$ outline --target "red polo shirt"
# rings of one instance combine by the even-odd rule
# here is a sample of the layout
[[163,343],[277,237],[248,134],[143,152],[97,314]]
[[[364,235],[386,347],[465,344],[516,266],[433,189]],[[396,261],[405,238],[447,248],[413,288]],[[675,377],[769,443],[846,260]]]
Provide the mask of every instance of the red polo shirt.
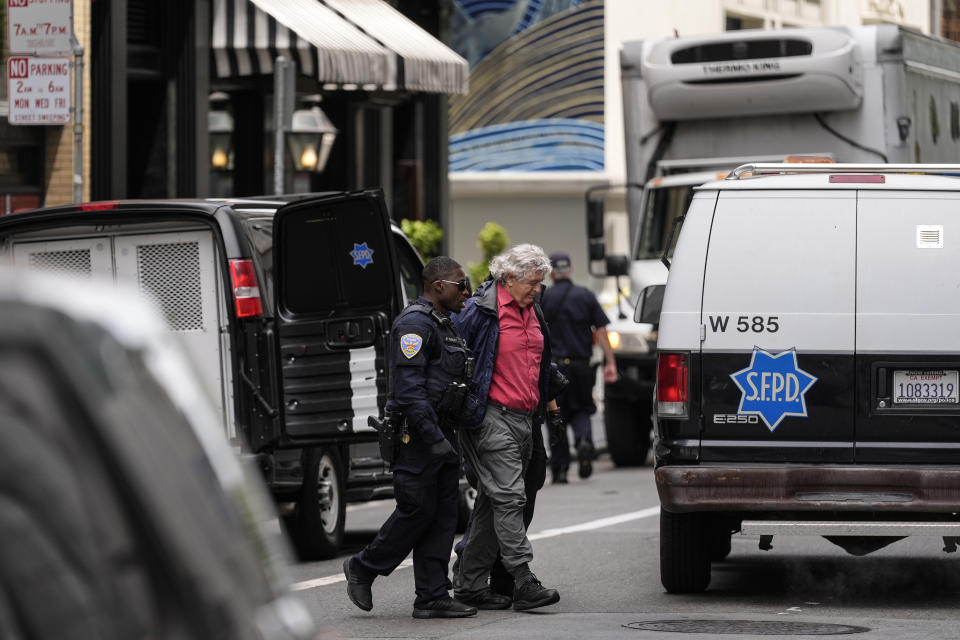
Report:
[[538,384],[543,351],[543,336],[532,305],[522,310],[503,285],[496,283],[500,330],[496,360],[487,399],[511,408],[527,411],[535,411],[539,401]]

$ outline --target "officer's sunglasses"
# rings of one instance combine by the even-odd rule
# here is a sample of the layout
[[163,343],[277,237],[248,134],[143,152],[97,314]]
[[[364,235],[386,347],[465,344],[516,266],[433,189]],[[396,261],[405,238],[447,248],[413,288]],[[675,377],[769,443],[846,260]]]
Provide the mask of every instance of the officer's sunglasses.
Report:
[[462,292],[468,290],[469,286],[469,280],[465,279],[458,281],[453,281],[442,279],[438,279],[433,282],[441,282],[453,284],[457,286],[458,291]]

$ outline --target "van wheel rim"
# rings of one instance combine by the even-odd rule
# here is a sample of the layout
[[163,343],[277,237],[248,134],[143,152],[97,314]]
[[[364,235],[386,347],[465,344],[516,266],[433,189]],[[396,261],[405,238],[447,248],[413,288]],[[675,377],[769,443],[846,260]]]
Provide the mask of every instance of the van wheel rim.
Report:
[[339,506],[340,498],[337,491],[338,487],[335,466],[331,457],[327,455],[323,455],[320,460],[318,468],[317,498],[319,503],[321,524],[325,533],[332,534],[336,531],[338,526]]

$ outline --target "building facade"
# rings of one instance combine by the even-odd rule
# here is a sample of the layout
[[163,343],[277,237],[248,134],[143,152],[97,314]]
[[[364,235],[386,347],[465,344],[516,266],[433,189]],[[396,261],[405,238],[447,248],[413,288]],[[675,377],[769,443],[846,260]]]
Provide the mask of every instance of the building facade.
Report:
[[[75,39],[83,49],[81,126],[16,126],[7,122],[6,74],[0,96],[0,212],[73,202],[76,185],[81,184],[83,200],[142,198],[238,197],[285,192],[383,187],[394,218],[444,218],[447,207],[447,96],[467,91],[467,63],[444,44],[450,20],[446,0],[113,0],[73,1]],[[275,59],[281,55],[292,66],[279,111],[275,99]],[[4,13],[0,31],[6,35],[8,24]],[[79,164],[75,159],[78,144],[83,150]],[[3,69],[9,50],[4,42]]]
[[[651,0],[531,0],[499,3],[500,8],[475,0],[457,0],[457,19],[473,21],[453,31],[453,47],[471,63],[471,92],[451,100],[451,204],[450,251],[461,260],[476,260],[479,254],[476,244],[478,232],[490,220],[504,226],[512,242],[535,242],[550,251],[562,249],[571,253],[576,281],[599,290],[607,283],[588,276],[585,210],[585,193],[590,186],[608,186],[605,203],[608,244],[614,253],[629,253],[624,189],[615,187],[626,181],[619,53],[623,41],[718,32],[736,29],[852,25],[892,22],[930,33],[933,15],[953,16],[951,2],[932,4],[926,0],[690,0],[668,3]],[[559,152],[547,145],[537,149],[547,160],[539,164],[530,160],[530,147],[501,134],[530,127],[529,116],[518,110],[500,114],[499,139],[486,147],[476,144],[466,152],[462,111],[486,93],[499,96],[497,102],[539,104],[539,113],[559,111],[565,104],[564,95],[547,82],[533,97],[515,65],[503,61],[524,50],[528,40],[536,40],[536,48],[543,56],[557,50],[557,60],[540,60],[540,70],[551,77],[569,77],[571,65],[581,64],[580,102],[592,106],[576,113],[591,140],[569,129],[559,131],[569,147]],[[496,43],[485,52],[476,42]],[[489,132],[478,126],[474,140]],[[571,46],[580,33],[581,50]],[[535,63],[525,61],[521,68],[535,67]],[[481,34],[471,39],[470,28]],[[570,149],[579,147],[579,156]]]

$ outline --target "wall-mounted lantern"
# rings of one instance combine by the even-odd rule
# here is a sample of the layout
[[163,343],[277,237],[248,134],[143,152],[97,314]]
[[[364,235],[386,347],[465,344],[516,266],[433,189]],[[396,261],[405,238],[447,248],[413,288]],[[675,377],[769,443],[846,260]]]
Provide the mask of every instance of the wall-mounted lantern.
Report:
[[314,106],[308,109],[297,110],[293,113],[290,128],[285,133],[287,147],[295,170],[305,172],[322,172],[326,165],[330,152],[338,133],[337,129],[318,106]]
[[[232,139],[234,126],[233,117],[226,108],[226,102],[229,98],[226,93],[216,92],[209,97],[211,106],[208,112],[208,129],[210,141],[210,161],[211,169],[217,171],[229,171],[233,169],[233,158]],[[218,105],[215,109],[214,105]]]

